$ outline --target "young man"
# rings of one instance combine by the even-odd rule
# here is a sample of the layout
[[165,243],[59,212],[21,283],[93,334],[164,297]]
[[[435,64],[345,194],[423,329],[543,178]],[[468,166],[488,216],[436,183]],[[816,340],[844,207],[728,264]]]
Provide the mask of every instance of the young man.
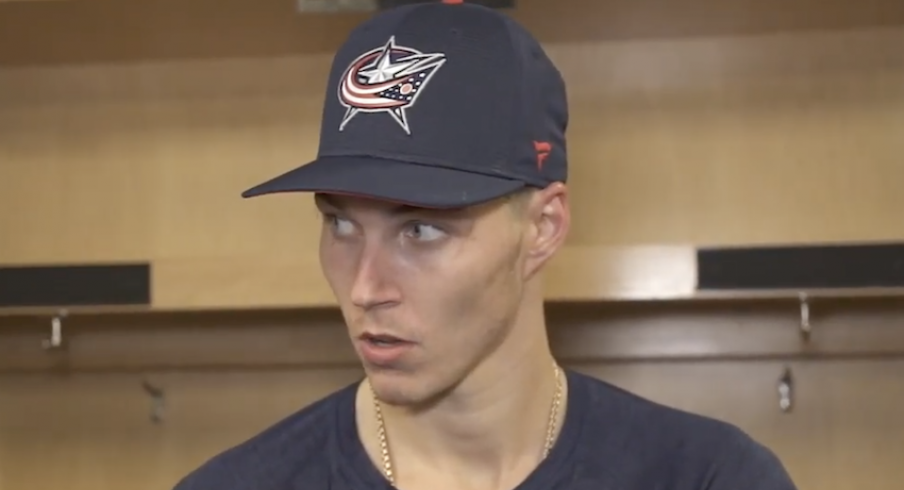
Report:
[[775,455],[729,424],[658,405],[593,378],[559,368],[549,350],[544,319],[541,271],[563,244],[570,225],[565,132],[568,118],[564,82],[535,39],[506,16],[483,7],[436,2],[398,8],[380,14],[355,30],[336,56],[325,103],[318,159],[245,192],[247,196],[284,192],[312,192],[323,215],[320,259],[366,373],[366,378],[304,408],[251,439],[215,457],[181,481],[177,490],[707,490],[790,490],[795,488]]

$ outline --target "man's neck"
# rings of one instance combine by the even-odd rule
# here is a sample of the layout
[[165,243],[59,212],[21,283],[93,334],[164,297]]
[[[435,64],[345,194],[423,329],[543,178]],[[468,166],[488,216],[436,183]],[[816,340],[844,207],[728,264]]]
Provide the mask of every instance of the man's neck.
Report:
[[[420,485],[407,486],[406,482],[425,482],[425,475],[449,479],[464,476],[481,488],[513,488],[535,468],[542,458],[546,448],[550,414],[558,384],[562,389],[554,436],[558,433],[566,410],[567,386],[564,372],[560,372],[557,380],[555,366],[544,335],[535,345],[519,346],[524,352],[487,359],[450,393],[429,409],[415,412],[401,407],[381,406],[394,468],[402,487],[417,489]],[[372,395],[365,382],[359,392],[360,428],[376,435]],[[368,451],[379,463],[381,454],[378,443],[364,435]]]

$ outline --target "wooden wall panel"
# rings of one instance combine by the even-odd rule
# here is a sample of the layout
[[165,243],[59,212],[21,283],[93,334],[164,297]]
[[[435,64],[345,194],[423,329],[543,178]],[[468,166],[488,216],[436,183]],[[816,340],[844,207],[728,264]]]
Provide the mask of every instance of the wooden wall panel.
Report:
[[[641,41],[615,45],[552,47],[551,51],[563,61],[563,69],[571,82],[572,117],[571,144],[575,225],[570,244],[673,243],[720,244],[900,239],[904,230],[892,214],[899,195],[888,183],[899,176],[898,156],[904,149],[904,141],[897,136],[904,127],[904,56],[894,47],[904,41],[904,30],[850,33],[784,34],[752,38],[712,38],[688,40]],[[591,61],[580,67],[581,52]]]
[[[359,376],[359,369],[332,370],[302,370],[268,373],[175,373],[144,377],[130,374],[82,375],[63,377],[49,375],[0,377],[0,470],[0,490],[51,490],[61,488],[76,490],[164,490],[171,488],[177,479],[220,450],[240,442],[283,417]],[[151,421],[152,403],[142,389],[144,380],[165,387],[166,402],[163,423],[157,424]]]
[[[328,58],[294,60],[227,60],[204,62],[50,68],[2,71],[3,110],[0,119],[0,147],[7,152],[0,169],[0,185],[6,193],[0,225],[10,233],[0,250],[4,262],[44,262],[110,260],[204,258],[281,255],[292,249],[309,250],[317,241],[310,231],[317,217],[307,199],[243,201],[238,194],[252,182],[312,157],[318,129],[313,113],[318,112],[322,80],[305,72],[326,73]],[[29,211],[13,213],[16,206]]]
[[[574,278],[576,264],[593,264],[593,270],[612,271],[623,267],[609,247],[886,240],[904,239],[904,225],[895,212],[903,203],[894,183],[904,178],[898,156],[904,151],[904,53],[904,28],[892,26],[815,31],[742,28],[739,18],[709,31],[685,18],[687,30],[669,33],[662,21],[659,30],[637,32],[657,38],[595,34],[588,18],[611,23],[613,11],[628,19],[642,19],[603,2],[585,3],[573,13],[552,15],[527,1],[517,15],[538,32],[569,83],[572,118],[570,142],[574,227],[566,250],[550,274],[550,296],[559,299],[599,298],[598,291],[631,297],[611,276]],[[308,196],[275,196],[245,201],[238,196],[244,188],[314,158],[319,118],[331,48],[322,39],[297,52],[248,56],[136,58],[89,64],[12,64],[0,68],[0,264],[150,260],[155,264],[155,306],[162,308],[280,307],[331,305],[332,299],[316,263],[317,218]],[[286,32],[288,24],[263,22],[288,5],[249,11],[243,30],[250,40]],[[28,9],[0,12],[0,18],[38,21],[43,18]],[[673,282],[667,296],[686,288],[686,277],[665,276],[657,284]],[[201,20],[202,3],[193,3],[181,29]],[[146,28],[162,27],[167,11],[154,11]],[[233,1],[224,12],[240,12],[252,5]],[[121,13],[91,4],[96,15]],[[840,26],[829,19],[822,27]]]
[[[655,243],[725,244],[730,243],[901,239],[904,230],[892,214],[899,204],[892,183],[901,177],[896,157],[904,148],[899,136],[904,120],[904,55],[894,47],[904,44],[904,29],[859,32],[778,34],[773,36],[562,45],[548,46],[569,82],[572,113],[570,144],[575,225],[571,243],[583,245]],[[0,168],[5,211],[22,205],[29,213],[2,212],[0,224],[10,232],[0,249],[4,262],[116,259],[297,255],[312,246],[314,214],[306,196],[282,196],[244,201],[237,196],[247,186],[315,157],[319,115],[328,55],[293,58],[235,59],[69,67],[8,69],[1,72],[0,148],[5,162]]]
[[[235,372],[139,374],[23,375],[0,375],[0,490],[50,490],[63,487],[74,490],[157,490],[170,488],[177,479],[214,454],[241,441],[306,404],[358,378],[360,372],[353,367],[259,372]],[[876,490],[897,490],[904,475],[900,463],[904,450],[904,434],[898,418],[904,406],[904,388],[899,377],[904,368],[902,360],[875,360],[867,361],[797,361],[790,363],[796,378],[796,410],[790,414],[779,411],[775,385],[786,363],[745,361],[670,363],[585,364],[577,369],[666,404],[734,422],[771,447],[782,458],[802,490],[846,490],[860,486]],[[150,421],[152,402],[140,389],[145,378],[164,388],[167,401],[161,424]]]
[[[904,368],[904,359],[893,360],[847,361],[738,362],[631,364],[614,365],[598,364],[579,368],[584,372],[605,379],[662,403],[729,421],[739,426],[773,449],[785,464],[800,490],[844,490],[855,488],[897,490],[904,475],[900,462],[904,454],[904,428],[897,419],[904,408],[904,384],[899,380]],[[783,413],[778,407],[777,382],[786,366],[791,368],[795,378],[796,407],[792,413]]]
[[[0,490],[51,490],[63,485],[74,490],[168,489],[176,479],[214,454],[241,441],[314,400],[362,376],[337,310],[308,310],[76,315],[64,320],[61,348],[47,350],[41,345],[50,331],[47,317],[0,316]],[[803,490],[845,490],[859,485],[878,490],[895,490],[904,476],[899,462],[904,454],[904,430],[898,416],[904,408],[904,322],[904,302],[897,298],[819,300],[811,303],[809,339],[801,336],[799,306],[790,300],[672,302],[550,305],[547,314],[553,353],[567,366],[604,379],[662,403],[733,422],[776,450]],[[793,411],[779,410],[778,381],[787,367],[794,374]],[[164,403],[159,424],[152,421],[153,402],[142,383],[162,391]]]

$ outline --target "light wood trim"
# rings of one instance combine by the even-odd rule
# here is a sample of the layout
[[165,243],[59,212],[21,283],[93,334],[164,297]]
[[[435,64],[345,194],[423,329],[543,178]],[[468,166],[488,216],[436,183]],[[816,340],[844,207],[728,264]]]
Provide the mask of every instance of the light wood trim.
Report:
[[[315,257],[308,251],[305,255],[292,258],[237,257],[155,261],[153,268],[153,308],[163,310],[304,307],[335,306],[335,300]],[[549,300],[620,300],[688,298],[692,296],[696,282],[696,259],[693,247],[636,246],[632,247],[565,247],[550,264],[545,281]]]
[[[809,341],[801,338],[798,304],[792,300],[765,300],[756,302],[702,301],[689,302],[553,303],[548,306],[548,321],[551,340],[558,357],[571,363],[719,359],[757,359],[808,356],[819,357],[904,357],[904,301],[894,298],[818,300],[811,305],[812,332]],[[63,323],[64,348],[47,352],[40,345],[49,333],[50,323],[46,317],[0,317],[0,371],[118,371],[168,369],[277,369],[300,367],[347,367],[357,364],[339,311],[331,308],[295,310],[87,315],[73,316]]]
[[61,305],[59,306],[44,306],[10,307],[0,308],[0,318],[7,317],[34,316],[50,318],[59,315],[65,316],[70,314],[79,315],[120,314],[140,314],[155,311],[147,306],[138,305],[118,306],[71,306]]
[[181,259],[161,259],[153,262],[152,302],[154,310],[231,309],[260,308],[314,307],[331,306],[337,304],[322,273],[318,260],[313,251],[303,249],[298,256],[291,258],[267,257],[263,255],[240,257]]
[[593,247],[570,246],[562,250],[550,264],[546,272],[545,282],[547,286],[546,295],[550,300],[657,300],[693,297],[697,280],[696,248],[688,246],[649,246]]

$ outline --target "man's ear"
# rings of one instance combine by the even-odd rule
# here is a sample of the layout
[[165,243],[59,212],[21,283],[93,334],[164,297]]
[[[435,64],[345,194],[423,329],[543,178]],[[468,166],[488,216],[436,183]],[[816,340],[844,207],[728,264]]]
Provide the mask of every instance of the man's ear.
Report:
[[564,244],[570,228],[570,209],[568,199],[568,191],[566,185],[562,183],[555,183],[534,193],[527,204],[527,216],[530,221],[531,231],[527,251],[528,255],[525,264],[525,277],[531,277],[537,273]]

